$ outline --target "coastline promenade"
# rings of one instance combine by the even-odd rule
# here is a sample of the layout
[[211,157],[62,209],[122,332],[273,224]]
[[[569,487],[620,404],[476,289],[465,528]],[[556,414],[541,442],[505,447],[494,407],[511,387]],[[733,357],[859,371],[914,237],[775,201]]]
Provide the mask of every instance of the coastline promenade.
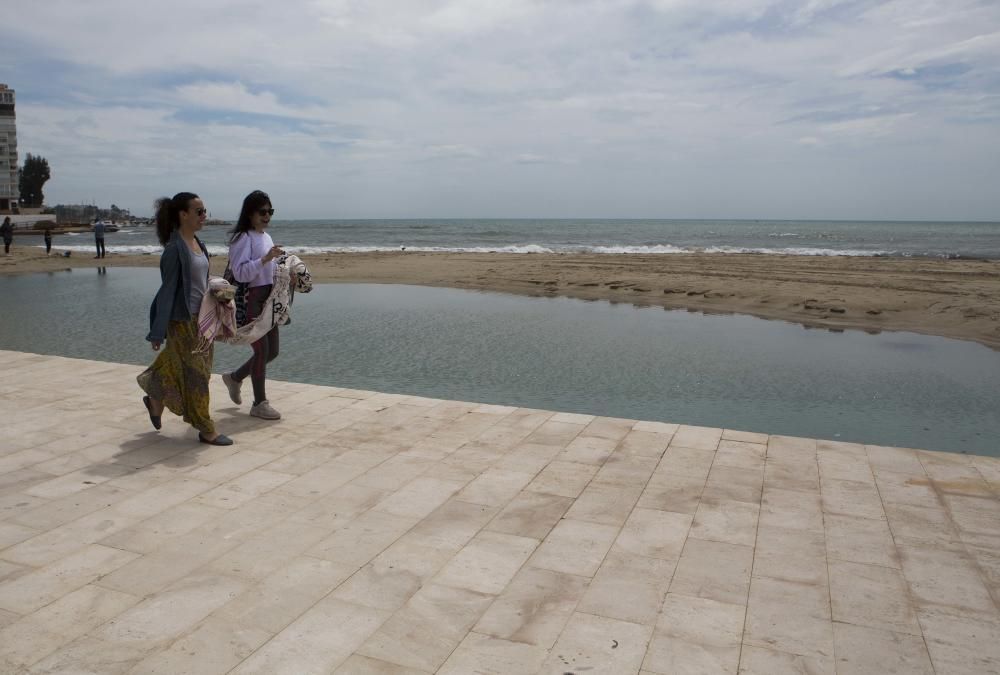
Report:
[[231,404],[218,377],[212,380],[212,409],[219,429],[237,441],[232,447],[205,446],[179,418],[165,411],[161,432],[152,431],[135,382],[140,366],[0,351],[0,673],[160,673],[456,675],[740,673],[744,675],[896,673],[1000,673],[1000,459],[415,397],[284,382],[268,382],[272,401],[285,417],[276,423],[255,419]]

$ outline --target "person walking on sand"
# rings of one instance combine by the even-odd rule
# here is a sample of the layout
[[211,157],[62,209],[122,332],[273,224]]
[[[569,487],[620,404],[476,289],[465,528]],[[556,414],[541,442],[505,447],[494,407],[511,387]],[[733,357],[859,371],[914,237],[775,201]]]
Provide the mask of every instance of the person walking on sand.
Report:
[[9,255],[11,245],[13,238],[13,228],[10,217],[6,216],[1,226],[0,224],[0,235],[2,235],[5,255]]
[[[165,197],[157,200],[155,221],[158,240],[164,248],[160,261],[161,284],[150,309],[150,331],[146,338],[159,353],[153,364],[137,377],[138,384],[146,394],[142,399],[154,429],[161,429],[161,412],[166,408],[197,429],[199,442],[222,446],[234,444],[231,439],[217,432],[209,410],[209,384],[214,350],[211,345],[204,351],[196,350],[199,344],[198,317],[203,297],[208,290],[209,262],[207,249],[195,233],[202,229],[206,216],[206,210],[202,201],[195,193],[181,192],[171,198]],[[159,351],[165,339],[166,349]]]
[[44,242],[46,250],[46,256],[50,255],[52,246],[52,234],[51,227],[46,227],[44,230]]
[[[246,303],[246,322],[250,321],[259,316],[271,292],[277,267],[276,258],[284,255],[284,251],[273,243],[272,239],[266,231],[274,212],[269,196],[263,191],[253,191],[244,200],[238,221],[230,233],[229,244],[229,267],[236,281],[248,284]],[[282,416],[269,404],[266,394],[266,365],[275,359],[279,352],[278,326],[276,324],[270,331],[252,344],[253,354],[243,365],[231,373],[224,374],[222,378],[228,389],[231,400],[238,405],[242,404],[241,384],[248,375],[251,379],[254,398],[249,415],[268,420],[277,420]]]
[[95,259],[104,258],[106,253],[105,248],[105,224],[101,219],[94,222],[93,228],[95,239],[95,244],[97,255],[95,255]]

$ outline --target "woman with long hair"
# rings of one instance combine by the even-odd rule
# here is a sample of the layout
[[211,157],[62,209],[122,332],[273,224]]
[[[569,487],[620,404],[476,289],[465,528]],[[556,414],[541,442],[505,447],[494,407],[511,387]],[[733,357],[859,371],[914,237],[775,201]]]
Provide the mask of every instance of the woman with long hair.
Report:
[[[164,248],[160,261],[161,284],[150,309],[150,331],[146,338],[159,353],[153,364],[137,377],[138,385],[147,393],[142,399],[154,429],[160,429],[162,411],[167,408],[197,429],[200,442],[215,445],[232,445],[232,439],[217,432],[209,411],[209,382],[214,351],[211,346],[205,351],[196,350],[199,341],[197,322],[202,299],[208,289],[209,261],[207,248],[195,234],[204,226],[206,210],[201,199],[195,193],[181,192],[171,198],[165,197],[156,201],[156,229],[158,240]],[[167,348],[159,350],[165,340]]]
[[[284,254],[265,230],[269,227],[274,211],[268,194],[260,190],[249,193],[244,200],[237,224],[229,234],[229,267],[236,281],[248,284],[246,303],[246,322],[251,321],[259,316],[272,290],[277,264],[274,260]],[[252,344],[253,354],[243,365],[231,373],[223,374],[222,378],[227,387],[231,400],[238,405],[242,403],[241,384],[248,375],[252,383],[254,399],[249,415],[268,420],[277,420],[282,416],[269,404],[266,394],[266,365],[277,357],[279,352],[278,326],[274,326],[270,331]]]

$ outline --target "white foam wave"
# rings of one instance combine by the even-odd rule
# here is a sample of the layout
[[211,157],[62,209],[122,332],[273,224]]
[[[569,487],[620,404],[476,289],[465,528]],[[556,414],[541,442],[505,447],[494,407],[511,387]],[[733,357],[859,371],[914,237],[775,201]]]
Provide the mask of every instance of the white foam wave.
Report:
[[[720,246],[701,248],[683,248],[671,245],[625,246],[544,246],[533,244],[523,245],[450,247],[432,246],[284,246],[287,252],[302,256],[341,253],[406,252],[459,253],[489,253],[512,254],[547,253],[563,254],[578,253],[618,255],[666,255],[699,253],[740,254],[870,257],[896,255],[889,251],[876,250],[811,248],[803,247],[767,248]],[[135,245],[116,245],[107,245],[107,252],[125,254],[160,254],[163,249],[159,244]],[[89,252],[95,250],[93,245],[57,245],[56,249]],[[208,245],[209,253],[214,256],[228,256],[228,248],[224,245]]]

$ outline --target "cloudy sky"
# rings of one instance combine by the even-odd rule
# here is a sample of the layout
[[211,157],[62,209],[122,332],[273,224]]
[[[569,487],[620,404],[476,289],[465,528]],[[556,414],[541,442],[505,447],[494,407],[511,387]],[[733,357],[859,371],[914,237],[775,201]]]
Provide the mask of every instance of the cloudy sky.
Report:
[[13,0],[17,27],[0,42],[0,80],[16,89],[19,152],[45,155],[52,167],[47,203],[113,202],[146,216],[156,195],[191,189],[203,196],[216,217],[233,217],[245,192],[259,188],[270,192],[281,217],[478,217],[830,218],[1000,220],[1000,3],[996,0],[800,1],[756,0],[335,0],[131,2],[127,0]]

